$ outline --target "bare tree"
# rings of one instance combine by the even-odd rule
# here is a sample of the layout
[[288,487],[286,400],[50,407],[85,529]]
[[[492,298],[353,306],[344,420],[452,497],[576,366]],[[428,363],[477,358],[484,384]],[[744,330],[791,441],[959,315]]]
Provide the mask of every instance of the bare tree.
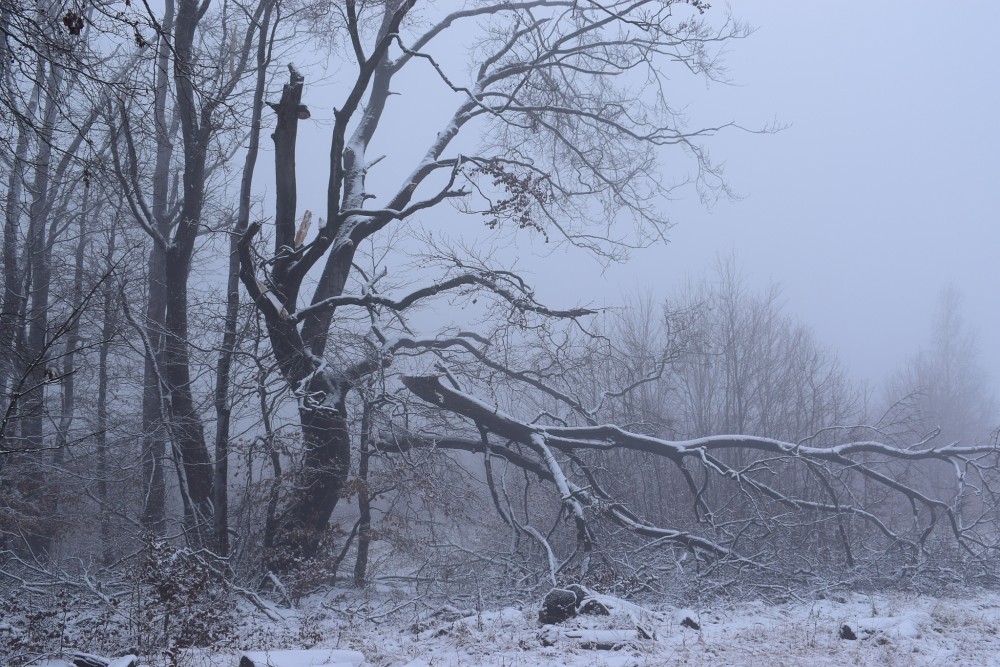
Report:
[[[695,185],[707,196],[726,191],[699,141],[721,128],[685,129],[667,101],[669,63],[710,78],[720,75],[714,46],[748,31],[729,19],[716,26],[701,19],[701,2],[608,2],[585,6],[562,0],[480,4],[440,16],[430,9],[418,19],[415,0],[371,4],[346,2],[342,16],[356,70],[337,106],[332,136],[326,209],[315,237],[306,241],[306,219],[298,226],[294,148],[299,120],[308,114],[302,101],[304,77],[294,70],[279,102],[273,105],[279,117],[274,135],[277,180],[273,254],[258,256],[252,243],[262,226],[252,223],[241,243],[241,280],[267,321],[273,351],[288,383],[297,396],[304,450],[302,465],[273,546],[284,558],[314,555],[321,532],[341,494],[350,464],[351,442],[346,416],[346,397],[362,379],[386,364],[401,346],[440,347],[446,343],[413,340],[405,344],[387,334],[381,321],[437,294],[478,292],[509,310],[513,319],[526,312],[572,317],[583,310],[551,311],[536,302],[523,279],[467,257],[440,258],[443,271],[423,289],[393,298],[378,295],[377,277],[356,273],[352,263],[360,242],[450,201],[482,217],[488,227],[522,229],[614,255],[620,250],[611,227],[629,216],[639,225],[639,241],[662,233],[666,221],[652,204],[671,190],[659,176],[658,157],[671,146],[690,156]],[[370,192],[366,176],[381,158],[369,155],[369,148],[381,133],[394,82],[418,67],[431,67],[446,98],[460,100],[409,175],[382,197]],[[367,349],[352,359],[330,333],[334,319],[350,308],[368,309],[375,321],[367,334]],[[478,29],[475,66],[468,81],[460,80],[451,63],[440,60],[435,48],[450,32]],[[457,149],[458,136],[478,131],[484,139],[479,150]],[[314,267],[320,271],[311,297],[301,294]],[[633,85],[616,85],[616,76],[631,72]]]
[[975,333],[969,330],[962,317],[961,295],[953,288],[945,288],[941,293],[933,320],[929,345],[916,353],[890,381],[887,393],[892,401],[908,395],[914,396],[924,432],[939,428],[942,440],[967,444],[985,441],[1000,422],[996,397],[991,389],[985,372],[981,365],[979,348]]
[[[496,346],[470,346],[461,352],[494,369],[498,377],[473,379],[465,372],[457,383],[453,370],[463,368],[453,357],[435,373],[402,377],[406,389],[439,412],[420,412],[414,405],[406,428],[398,421],[382,432],[382,451],[472,452],[494,463],[485,467],[486,485],[499,515],[521,537],[543,545],[552,582],[584,576],[630,589],[665,585],[661,574],[694,567],[711,573],[724,563],[741,570],[740,581],[751,582],[758,576],[787,578],[936,576],[992,576],[998,537],[994,484],[997,465],[996,443],[985,439],[964,443],[935,438],[937,431],[899,422],[895,411],[869,424],[860,411],[862,397],[831,354],[820,348],[803,327],[782,313],[775,290],[752,293],[728,261],[714,277],[684,295],[676,312],[641,302],[621,316],[621,326],[591,327],[581,346],[566,342],[536,346],[537,354],[498,358]],[[548,513],[542,497],[520,507],[510,499],[525,496],[536,478],[552,489]],[[571,540],[559,534],[560,516],[571,525]],[[935,486],[920,480],[934,471]],[[534,528],[552,521],[549,531]]]
[[[214,13],[198,2],[167,3],[162,17],[147,17],[157,28],[156,49],[149,61],[152,96],[147,100],[136,95],[118,109],[119,130],[113,143],[116,170],[133,218],[152,240],[148,270],[148,293],[144,329],[148,345],[144,383],[144,453],[149,502],[144,514],[147,527],[163,531],[162,451],[164,437],[171,442],[187,524],[196,543],[213,544],[219,552],[228,552],[227,501],[228,385],[238,307],[234,285],[227,286],[226,334],[214,393],[218,420],[214,458],[210,452],[198,400],[194,393],[189,344],[199,335],[191,331],[188,286],[197,240],[209,231],[223,231],[223,225],[205,212],[211,188],[224,185],[224,166],[241,147],[248,133],[250,146],[234,224],[246,226],[263,97],[274,38],[276,3],[269,0],[251,4],[225,3]],[[240,98],[251,109],[250,130],[232,121]],[[146,154],[151,154],[151,172],[144,169]],[[168,421],[161,419],[165,406]]]
[[[65,431],[70,427],[74,407],[72,383],[63,387],[62,417],[49,408],[54,386],[72,371],[72,361],[79,338],[80,315],[89,301],[82,294],[83,239],[74,239],[73,223],[93,214],[93,203],[79,183],[89,181],[88,163],[101,149],[87,137],[99,115],[85,93],[89,70],[79,63],[88,56],[84,47],[73,40],[45,39],[28,51],[18,50],[19,60],[7,56],[0,96],[15,139],[13,151],[0,150],[8,171],[4,204],[3,301],[0,317],[0,389],[4,414],[0,435],[3,451],[19,450],[21,455],[9,457],[23,466],[16,482],[19,492],[35,499],[35,515],[43,521],[23,534],[27,548],[42,558],[51,544],[43,523],[55,514],[55,494],[45,494],[45,468],[51,463],[51,452],[66,447]],[[64,250],[77,261],[69,274],[82,278],[63,286],[71,293],[64,302],[59,276]],[[9,23],[26,17],[11,14],[8,7],[3,19]],[[25,13],[41,19],[43,6]],[[70,347],[60,354],[64,343]]]
[[[406,388],[426,402],[468,420],[467,434],[426,432],[415,435],[401,434],[382,443],[386,449],[405,450],[416,447],[472,451],[503,460],[553,485],[562,510],[575,524],[576,541],[568,552],[549,559],[553,578],[564,571],[587,577],[595,547],[595,523],[605,521],[662,546],[677,546],[707,559],[789,574],[795,567],[787,560],[792,553],[805,557],[802,543],[795,548],[775,538],[779,531],[808,522],[817,527],[830,521],[847,566],[854,566],[853,549],[887,552],[890,563],[916,569],[929,563],[955,568],[949,541],[960,549],[958,555],[979,574],[990,573],[997,541],[995,510],[988,508],[963,516],[962,501],[970,478],[982,485],[995,468],[995,444],[975,446],[898,447],[863,437],[878,433],[873,429],[842,429],[843,443],[832,446],[814,446],[809,438],[792,443],[759,436],[722,435],[676,441],[629,432],[612,425],[552,426],[520,420],[435,376],[404,377]],[[673,465],[684,484],[684,499],[699,529],[689,530],[641,516],[619,497],[608,492],[601,478],[602,458],[588,463],[585,454],[623,450],[661,457]],[[956,472],[949,495],[930,494],[896,480],[891,462],[936,462],[948,463]],[[865,481],[905,500],[911,514],[907,517],[883,513],[881,502],[857,493]],[[806,473],[812,484],[824,491],[821,499],[801,495],[801,487],[785,485],[792,473]],[[744,452],[744,465],[735,466],[725,462],[731,452]],[[706,493],[716,485],[730,486],[728,494]],[[809,569],[821,568],[818,562],[807,561]]]

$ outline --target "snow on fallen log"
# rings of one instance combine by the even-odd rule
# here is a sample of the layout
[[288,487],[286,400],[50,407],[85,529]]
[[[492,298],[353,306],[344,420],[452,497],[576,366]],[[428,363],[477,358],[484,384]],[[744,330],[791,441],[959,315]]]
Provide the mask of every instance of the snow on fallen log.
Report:
[[495,630],[506,627],[517,627],[524,619],[524,613],[510,606],[499,611],[489,611],[471,614],[450,622],[443,627],[432,628],[421,632],[417,635],[418,640],[425,641],[430,639],[467,631],[471,629],[482,629],[489,628]]
[[72,662],[75,667],[107,667],[110,663],[110,659],[90,654],[77,652],[72,654]]
[[923,635],[922,627],[933,623],[930,615],[924,612],[914,612],[901,616],[873,617],[850,620],[842,624],[839,634],[841,639],[867,639],[877,635],[883,637],[899,639],[920,639]]
[[108,667],[136,667],[138,664],[138,658],[134,655],[127,655],[115,659],[111,661]]
[[[657,639],[656,628],[665,624],[663,616],[620,598],[597,593],[581,585],[574,584],[561,588],[554,588],[545,597],[538,618],[543,628],[538,638],[545,647],[567,640],[575,641],[582,649],[613,650]],[[570,627],[558,627],[566,622]],[[623,624],[632,627],[614,627]]]
[[307,650],[278,650],[243,653],[239,663],[239,667],[360,667],[366,661],[362,653],[356,651],[340,649],[311,649]]
[[138,658],[133,655],[128,655],[117,658],[107,658],[100,656],[80,652],[72,653],[72,662],[75,667],[135,667],[138,663]]
[[637,630],[613,629],[600,630],[596,629],[580,629],[576,630],[563,630],[564,638],[579,641],[580,648],[598,650],[617,650],[629,644],[650,639]]

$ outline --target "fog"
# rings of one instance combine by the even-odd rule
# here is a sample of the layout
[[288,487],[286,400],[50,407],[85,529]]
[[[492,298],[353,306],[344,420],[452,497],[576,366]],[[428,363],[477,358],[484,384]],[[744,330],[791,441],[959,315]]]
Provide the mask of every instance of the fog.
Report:
[[[609,263],[575,247],[546,248],[536,239],[521,238],[512,257],[532,275],[540,296],[562,303],[615,307],[637,291],[665,297],[687,281],[706,278],[719,258],[734,256],[750,286],[780,285],[788,311],[813,328],[859,379],[876,388],[926,342],[940,291],[951,286],[962,295],[965,323],[978,334],[983,364],[996,387],[1000,377],[1000,351],[990,335],[1000,325],[994,275],[1000,228],[997,224],[1000,132],[993,116],[1000,100],[1000,48],[991,31],[1000,19],[1000,7],[987,2],[960,14],[905,9],[896,3],[733,3],[732,14],[756,29],[749,38],[729,44],[726,53],[727,81],[710,83],[678,75],[675,101],[694,127],[737,123],[705,141],[713,159],[724,164],[726,181],[737,197],[705,203],[689,188],[663,207],[673,226],[664,242],[631,252],[628,262]],[[427,90],[444,88],[429,66],[393,89],[398,96],[387,113],[402,131],[377,137],[397,155],[403,145],[413,158],[373,168],[373,180],[394,183],[407,173],[453,106],[442,104],[439,113],[414,114],[410,102],[425,103]],[[326,73],[314,66],[305,96],[314,118],[301,128],[300,160],[324,166],[338,79],[351,68],[334,64]],[[299,207],[322,211],[326,167],[303,174]],[[427,227],[451,236],[471,235],[468,220],[437,211]],[[456,81],[467,75],[458,42],[443,46]],[[257,181],[268,188],[270,165],[266,163]],[[678,160],[667,152],[664,161],[669,169]],[[674,176],[685,175],[683,162]]]
[[[990,656],[995,627],[949,628],[1000,603],[995,592],[949,612],[947,598],[1000,582],[1000,415],[990,387],[1000,394],[996,257],[1000,244],[1000,132],[997,128],[1000,5],[921,8],[909,3],[744,2],[709,8],[701,1],[516,2],[298,1],[127,3],[120,13],[42,12],[0,0],[1,32],[27,48],[0,52],[0,163],[5,169],[0,342],[0,662],[68,667],[71,651],[99,652],[93,666],[175,663],[187,648],[255,665],[281,649],[280,664],[486,664],[451,652],[493,622],[512,631],[493,664],[594,664],[580,650],[624,649],[645,665],[709,640],[776,655],[761,638],[803,641],[829,657],[859,638],[907,657],[954,655],[959,634]],[[781,617],[812,629],[761,633],[734,644],[718,611],[740,599],[765,603],[732,618],[735,631]],[[883,598],[903,591],[941,598]],[[689,642],[677,627],[704,633]]]
[[726,162],[729,182],[744,199],[721,202],[708,212],[691,200],[676,202],[670,246],[636,253],[634,262],[608,273],[604,285],[609,297],[619,284],[664,285],[710,264],[717,254],[735,253],[753,284],[780,283],[789,307],[835,349],[858,376],[877,383],[927,340],[933,310],[941,288],[951,285],[964,295],[965,320],[978,331],[984,363],[995,383],[1000,376],[1000,351],[994,342],[1000,319],[996,286],[996,254],[1000,246],[1000,160],[1000,129],[994,118],[1000,101],[1000,47],[992,30],[1000,19],[1000,6],[979,2],[971,11],[930,11],[896,3],[734,3],[732,11],[758,28],[754,35],[730,48],[731,87],[714,87],[691,108],[691,116],[724,114],[751,128],[775,118],[787,128],[770,136],[728,132],[713,142],[714,156]]

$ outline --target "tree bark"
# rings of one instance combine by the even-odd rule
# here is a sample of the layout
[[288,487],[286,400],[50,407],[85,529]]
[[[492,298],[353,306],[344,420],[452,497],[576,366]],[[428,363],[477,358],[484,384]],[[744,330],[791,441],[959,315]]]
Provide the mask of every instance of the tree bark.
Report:
[[[58,438],[55,459],[57,465],[61,463],[65,455],[64,449],[68,444],[68,435],[75,416],[75,375],[76,351],[81,342],[80,320],[77,316],[71,325],[66,341],[61,376],[62,391],[61,412],[58,427]],[[88,239],[87,218],[90,213],[90,186],[85,184],[82,208],[79,217],[79,236],[74,256],[73,301],[74,313],[83,307],[83,278],[85,253]]]
[[227,284],[227,305],[224,323],[224,336],[217,366],[215,397],[215,406],[217,418],[215,440],[215,459],[213,489],[214,495],[214,536],[217,553],[221,556],[226,556],[229,552],[228,519],[228,467],[230,426],[232,409],[229,398],[230,377],[232,362],[237,340],[236,328],[239,311],[239,289],[238,278],[239,264],[236,232],[230,237],[230,251],[229,274]]
[[[108,463],[107,436],[109,427],[108,410],[108,358],[116,327],[114,306],[114,291],[112,282],[108,281],[103,288],[103,317],[98,355],[98,382],[96,439],[96,473],[97,481],[96,490],[98,499],[101,504],[101,546],[102,564],[106,565],[112,562],[111,518],[112,514],[108,506],[108,492],[107,481],[109,477]],[[108,265],[114,262],[115,243],[115,234],[113,229],[110,235],[108,247]]]
[[44,452],[38,450],[44,449],[45,388],[48,372],[49,300],[51,284],[51,255],[52,249],[45,217],[49,207],[51,172],[52,139],[58,106],[56,97],[61,89],[62,77],[55,65],[51,67],[46,79],[46,101],[43,115],[39,150],[35,158],[34,177],[30,187],[28,268],[30,284],[30,305],[26,312],[27,326],[25,365],[23,373],[27,380],[22,406],[23,412],[20,422],[22,446],[34,452],[29,455],[31,468],[25,478],[29,484],[28,493],[35,491],[39,498],[37,509],[40,523],[27,536],[28,546],[36,556],[47,553],[51,544],[51,535],[43,526],[55,511],[54,495],[42,491],[44,487]]
[[[275,540],[275,551],[279,566],[284,564],[283,559],[290,557],[309,559],[317,555],[322,538],[345,483],[350,464],[350,438],[346,416],[345,395],[328,386],[321,380],[307,384],[306,392],[321,393],[327,398],[322,404],[299,409],[304,450],[301,470],[294,476],[295,487],[284,513]],[[332,406],[328,401],[335,396]]]
[[365,586],[372,534],[371,525],[371,504],[372,496],[369,486],[369,469],[371,454],[370,446],[372,434],[372,415],[374,407],[371,401],[366,400],[363,410],[359,448],[359,463],[358,476],[360,483],[358,498],[359,519],[357,555],[353,574],[355,586],[360,587]]
[[[350,439],[346,410],[346,394],[351,385],[339,379],[331,369],[323,367],[305,344],[295,324],[286,318],[294,309],[294,302],[287,300],[289,291],[297,292],[293,282],[281,284],[276,266],[273,286],[262,289],[257,282],[248,244],[259,227],[251,227],[240,241],[241,280],[265,317],[273,352],[284,377],[299,398],[299,413],[303,442],[302,467],[293,475],[294,487],[281,513],[268,547],[271,568],[286,570],[298,558],[311,558],[317,554],[322,536],[340,496],[350,465]],[[291,67],[290,83],[284,86],[280,103],[271,105],[279,116],[274,134],[276,171],[277,176],[275,234],[276,253],[294,253],[296,184],[295,177],[295,148],[298,118],[304,79]]]
[[214,470],[206,443],[203,424],[194,401],[191,384],[188,338],[188,282],[195,242],[201,226],[205,191],[207,145],[211,130],[211,113],[199,105],[194,83],[195,36],[202,14],[198,0],[179,0],[175,18],[173,72],[176,94],[176,112],[179,116],[183,149],[182,197],[180,215],[172,238],[166,249],[164,344],[162,369],[168,393],[170,428],[185,511],[185,521],[189,538],[197,545],[208,545],[213,524]]
[[[144,365],[143,391],[142,456],[144,485],[143,490],[143,508],[141,520],[144,529],[157,536],[165,535],[165,483],[163,469],[166,441],[162,420],[165,406],[157,367],[161,363],[166,304],[166,250],[158,243],[153,243],[148,260],[147,289],[148,298],[145,316],[145,331],[153,353],[147,353]],[[169,238],[171,222],[168,218],[169,186],[173,154],[173,137],[176,127],[167,113],[170,47],[162,37],[157,44],[154,109],[155,135],[157,144],[152,183],[152,203],[151,210],[156,231],[163,239]],[[168,35],[174,28],[174,2],[167,0],[162,21],[163,33]]]
[[237,342],[237,324],[240,303],[239,288],[240,259],[238,241],[249,225],[252,181],[259,152],[259,140],[263,100],[266,84],[266,70],[270,59],[268,53],[269,34],[273,4],[266,3],[257,30],[257,73],[252,104],[251,128],[248,148],[243,171],[236,224],[230,236],[229,267],[227,287],[227,304],[224,327],[224,336],[217,369],[215,404],[217,415],[214,480],[215,534],[216,545],[220,555],[227,555],[229,551],[228,524],[228,465],[231,412],[230,396],[230,372]]
[[150,251],[147,267],[148,274],[147,283],[148,297],[145,316],[145,331],[152,350],[146,354],[144,365],[142,413],[142,436],[143,502],[141,522],[144,529],[157,536],[163,536],[166,530],[165,495],[165,482],[163,470],[166,442],[162,417],[164,413],[164,400],[157,366],[162,360],[160,353],[162,349],[166,299],[165,254],[160,245],[154,244]]
[[191,384],[188,342],[187,282],[189,274],[190,258],[183,247],[172,245],[167,251],[165,337],[163,353],[163,373],[169,394],[170,418],[170,430],[176,455],[179,459],[177,466],[189,537],[196,545],[205,545],[212,523],[213,467],[205,441],[203,424],[194,402]]
[[[26,296],[26,273],[23,258],[18,258],[18,238],[21,225],[22,195],[24,180],[23,166],[26,161],[28,146],[28,129],[22,123],[19,127],[18,139],[13,158],[12,167],[8,176],[5,211],[3,252],[4,268],[4,290],[2,308],[0,312],[0,389],[6,393],[8,382],[18,370],[16,360],[18,353],[17,347],[18,331],[25,324],[22,317]],[[5,395],[4,412],[10,398]]]

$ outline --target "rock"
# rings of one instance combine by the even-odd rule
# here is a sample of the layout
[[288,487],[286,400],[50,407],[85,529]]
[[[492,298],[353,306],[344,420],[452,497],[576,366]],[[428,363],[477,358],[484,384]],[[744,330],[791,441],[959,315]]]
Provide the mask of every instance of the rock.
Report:
[[593,593],[579,584],[571,584],[564,589],[573,592],[576,596],[576,604],[578,607],[583,604],[586,599],[592,596]]
[[577,615],[577,597],[575,591],[563,589],[554,588],[546,595],[539,613],[539,621],[543,624],[554,624],[563,622]]
[[680,622],[680,626],[687,628],[697,631],[700,630],[700,624],[689,616],[685,616]]
[[847,640],[857,640],[857,636],[850,626],[844,623],[839,630],[839,638]]
[[586,600],[579,609],[579,614],[597,616],[606,616],[610,615],[609,609],[599,600],[591,598]]

